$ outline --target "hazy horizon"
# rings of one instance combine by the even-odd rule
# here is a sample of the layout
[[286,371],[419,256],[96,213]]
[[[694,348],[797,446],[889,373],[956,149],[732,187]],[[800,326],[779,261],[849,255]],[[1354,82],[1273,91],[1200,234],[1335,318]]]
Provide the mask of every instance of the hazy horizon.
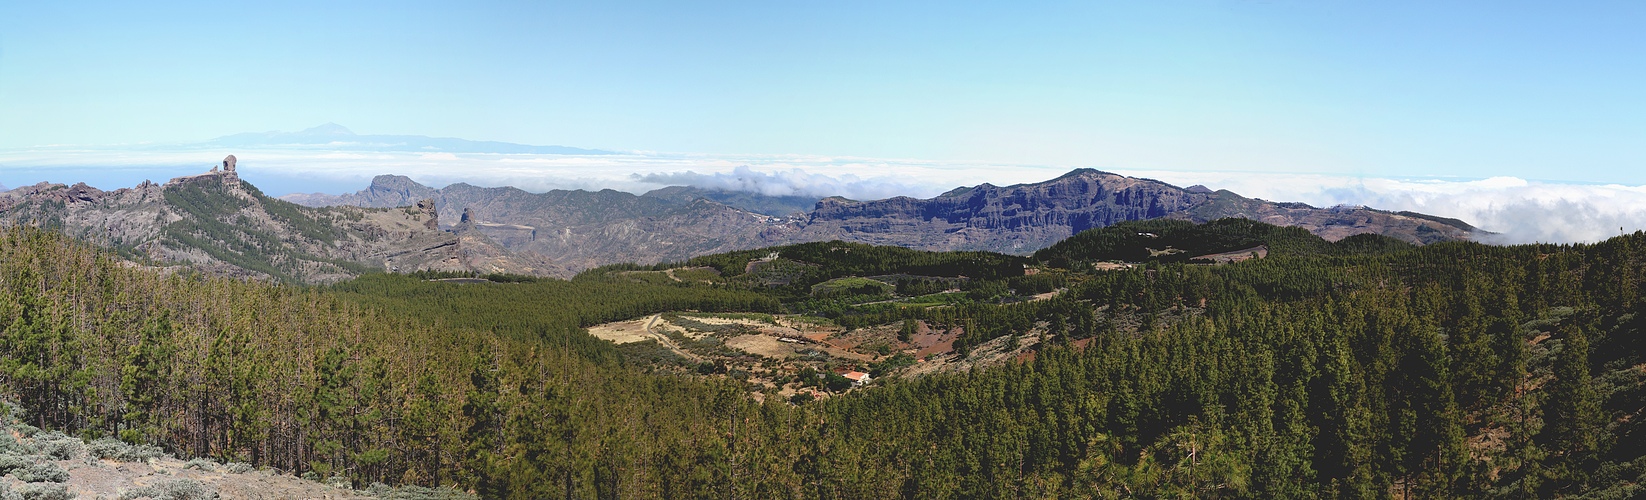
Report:
[[[0,5],[0,183],[13,187],[46,180],[111,189],[201,171],[231,152],[241,158],[247,177],[271,193],[355,191],[376,174],[402,174],[432,184],[458,182],[532,190],[613,188],[638,193],[676,181],[759,191],[855,197],[929,196],[963,185],[1038,182],[1078,167],[1228,189],[1247,196],[1320,205],[1353,204],[1455,217],[1521,241],[1591,241],[1646,226],[1646,61],[1643,4],[1598,1],[1558,5],[1389,3],[1372,5],[1209,1],[1179,4],[1051,3],[1009,5],[881,4],[494,3],[447,5],[293,3],[272,7],[193,2]],[[472,142],[423,150],[391,144],[231,145],[224,138],[299,131],[332,122],[363,136],[456,138]],[[548,149],[512,149],[506,144],[598,150],[590,154]]]

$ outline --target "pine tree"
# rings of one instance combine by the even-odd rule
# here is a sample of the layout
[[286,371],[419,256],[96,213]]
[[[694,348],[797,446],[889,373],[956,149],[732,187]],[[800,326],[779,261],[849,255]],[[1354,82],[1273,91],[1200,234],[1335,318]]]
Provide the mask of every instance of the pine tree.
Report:
[[169,311],[163,311],[149,320],[139,332],[137,343],[129,347],[125,357],[120,386],[126,405],[126,411],[123,417],[126,428],[120,431],[120,438],[130,443],[155,442],[160,436],[158,413],[163,393],[169,386],[174,347],[173,343],[174,327],[171,322]]
[[1550,480],[1544,487],[1558,490],[1582,481],[1584,474],[1582,464],[1593,456],[1602,424],[1602,417],[1598,396],[1591,382],[1589,364],[1590,348],[1584,328],[1568,324],[1559,329],[1562,336],[1560,350],[1556,353],[1552,369],[1554,377],[1544,388],[1543,413],[1544,424],[1539,437],[1544,450],[1548,453]]

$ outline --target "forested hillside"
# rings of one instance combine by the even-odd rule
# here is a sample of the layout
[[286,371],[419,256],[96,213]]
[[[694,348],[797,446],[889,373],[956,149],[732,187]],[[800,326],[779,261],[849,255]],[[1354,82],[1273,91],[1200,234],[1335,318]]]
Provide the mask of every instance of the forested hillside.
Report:
[[[686,264],[716,269],[700,276],[631,266],[592,271],[571,281],[512,279],[435,282],[412,276],[376,275],[322,289],[156,274],[52,233],[23,229],[0,232],[0,378],[41,427],[158,444],[174,451],[387,483],[454,484],[492,498],[985,498],[1008,497],[1341,498],[1632,498],[1645,471],[1646,317],[1636,315],[1646,277],[1646,233],[1590,245],[1494,247],[1462,242],[1415,247],[1371,235],[1328,243],[1304,232],[1244,221],[1116,227],[1079,235],[1028,260],[994,254],[942,254],[842,244],[816,244],[706,257]],[[909,321],[959,333],[953,357],[997,339],[1038,339],[1033,355],[1000,367],[896,377],[806,404],[751,396],[747,382],[725,375],[649,369],[579,330],[600,322],[686,309],[706,311],[817,312],[849,328]],[[831,309],[830,282],[849,293],[888,294],[853,278],[877,277],[924,294],[923,283],[960,284],[979,292],[959,303],[900,307],[853,302]],[[1212,266],[1192,256],[1260,246],[1265,256]],[[1026,288],[1061,288],[1050,299],[1020,300]]]

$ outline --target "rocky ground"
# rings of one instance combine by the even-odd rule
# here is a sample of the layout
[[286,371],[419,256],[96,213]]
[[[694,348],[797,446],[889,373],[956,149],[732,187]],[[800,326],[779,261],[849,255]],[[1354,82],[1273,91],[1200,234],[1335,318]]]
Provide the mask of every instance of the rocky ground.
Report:
[[6,405],[9,412],[0,440],[0,500],[135,499],[173,500],[236,499],[320,499],[469,500],[475,496],[448,488],[433,489],[413,486],[394,488],[376,483],[357,490],[344,478],[301,477],[266,468],[260,469],[244,463],[221,463],[207,459],[181,460],[151,446],[127,444],[113,439],[84,440],[53,431],[42,431],[14,420],[21,412],[16,406]]

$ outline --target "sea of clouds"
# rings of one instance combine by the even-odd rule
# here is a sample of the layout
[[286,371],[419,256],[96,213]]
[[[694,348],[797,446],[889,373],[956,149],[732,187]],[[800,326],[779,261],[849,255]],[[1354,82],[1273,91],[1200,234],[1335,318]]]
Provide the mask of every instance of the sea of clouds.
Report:
[[[1044,181],[1066,173],[1071,167],[797,155],[729,155],[641,152],[607,155],[550,155],[381,152],[268,149],[236,151],[242,176],[273,196],[297,192],[341,193],[364,188],[373,175],[398,173],[435,187],[457,182],[486,186],[513,186],[536,192],[554,189],[612,189],[640,193],[672,184],[785,196],[841,196],[862,201],[900,196],[930,197],[957,187],[988,183],[1003,185]],[[1624,232],[1646,229],[1646,186],[1559,183],[1498,176],[1486,179],[1423,179],[1311,174],[1116,169],[1115,173],[1155,179],[1180,186],[1199,184],[1265,200],[1302,202],[1317,206],[1362,205],[1385,210],[1406,210],[1459,219],[1494,233],[1491,243],[1555,242],[1560,243],[1595,242]],[[106,190],[129,186],[148,178],[157,181],[207,170],[228,152],[205,149],[36,148],[0,151],[0,183],[14,187],[44,181],[70,183],[83,181]]]

